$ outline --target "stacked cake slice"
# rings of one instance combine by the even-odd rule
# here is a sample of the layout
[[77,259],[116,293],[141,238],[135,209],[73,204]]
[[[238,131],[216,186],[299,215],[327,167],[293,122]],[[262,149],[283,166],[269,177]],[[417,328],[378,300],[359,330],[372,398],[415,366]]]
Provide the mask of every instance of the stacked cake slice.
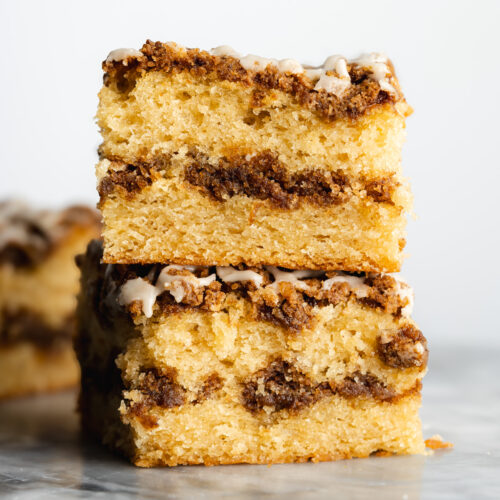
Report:
[[100,224],[97,211],[84,206],[74,206],[61,210],[38,210],[18,201],[0,202],[0,398],[54,390],[76,385],[79,379],[79,370],[71,342],[75,332],[75,296],[78,290],[78,271],[74,261],[75,255],[84,251],[89,240],[99,236]]
[[82,368],[81,410],[83,426],[142,466],[188,464],[265,463],[362,457],[375,453],[420,453],[424,448],[418,415],[421,383],[427,360],[426,341],[410,317],[413,298],[410,285],[386,273],[399,271],[404,244],[406,212],[411,208],[411,195],[401,172],[401,149],[405,133],[405,118],[411,111],[403,98],[390,61],[375,53],[351,61],[333,55],[319,68],[304,67],[294,60],[278,60],[239,55],[227,46],[208,52],[148,41],[140,51],[122,49],[111,53],[104,63],[105,76],[98,114],[103,140],[97,172],[105,242],[93,242],[79,261],[82,272],[77,350]]

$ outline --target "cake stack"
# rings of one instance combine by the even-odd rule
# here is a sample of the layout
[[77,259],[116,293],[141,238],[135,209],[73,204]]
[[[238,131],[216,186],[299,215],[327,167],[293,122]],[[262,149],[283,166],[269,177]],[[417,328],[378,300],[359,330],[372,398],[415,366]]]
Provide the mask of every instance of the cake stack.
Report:
[[97,171],[100,206],[104,220],[103,243],[94,241],[78,261],[82,271],[77,350],[82,369],[81,408],[83,427],[142,466],[190,464],[266,463],[365,457],[372,454],[421,453],[424,447],[418,413],[422,377],[427,367],[426,340],[411,319],[412,289],[403,281],[387,273],[399,271],[405,239],[405,214],[411,209],[411,195],[401,172],[401,149],[405,134],[405,117],[410,113],[388,59],[373,53],[351,61],[339,56],[329,57],[321,67],[306,67],[291,59],[278,61],[250,55],[243,57],[227,46],[209,52],[147,41],[140,51],[123,49],[112,52],[103,64],[105,74],[98,115],[103,138]]

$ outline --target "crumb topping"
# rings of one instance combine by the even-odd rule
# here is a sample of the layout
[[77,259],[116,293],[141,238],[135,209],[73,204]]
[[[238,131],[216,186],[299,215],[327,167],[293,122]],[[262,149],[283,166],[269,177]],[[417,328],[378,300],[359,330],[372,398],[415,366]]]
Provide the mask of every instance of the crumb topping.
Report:
[[99,290],[94,293],[100,299],[96,301],[97,315],[109,318],[121,311],[128,311],[134,318],[143,315],[148,319],[156,313],[172,314],[192,308],[216,312],[221,310],[232,294],[250,301],[257,320],[269,321],[295,333],[312,326],[318,308],[354,300],[363,305],[381,310],[397,317],[411,315],[406,283],[401,283],[393,276],[361,273],[357,274],[335,271],[328,272],[313,270],[289,270],[272,266],[252,267],[241,265],[237,267],[229,266],[129,265],[98,264],[102,253],[102,242],[95,240],[87,248],[87,257],[81,256],[76,260],[81,265],[86,257],[93,265],[98,265],[102,280],[95,285]]
[[164,311],[175,304],[215,311],[220,310],[223,306],[226,295],[232,292],[237,293],[247,298],[252,302],[257,319],[269,321],[292,331],[298,331],[311,326],[316,306],[335,305],[353,298],[366,306],[383,310],[396,316],[409,315],[408,298],[400,293],[400,286],[395,278],[389,275],[366,275],[356,276],[348,273],[305,270],[292,271],[270,266],[258,268],[248,268],[242,265],[237,268],[230,266],[216,267],[194,266],[175,266],[171,265],[150,270],[147,276],[132,278],[121,285],[118,302],[124,307],[139,301],[142,305],[140,312],[147,317],[152,317],[158,297],[160,309]]
[[327,59],[324,65],[316,68],[305,67],[292,60],[277,61],[251,55],[242,57],[231,49],[218,48],[211,52],[181,47],[173,43],[152,42],[148,40],[140,50],[140,55],[132,49],[122,49],[112,52],[103,63],[105,85],[112,86],[119,92],[128,92],[134,87],[137,79],[147,71],[161,71],[167,73],[175,73],[186,71],[199,78],[217,79],[240,83],[247,86],[252,86],[261,91],[280,90],[294,96],[298,102],[328,121],[332,121],[344,117],[355,118],[363,114],[374,106],[403,100],[391,62],[381,54],[368,54],[349,61],[340,56],[333,56]]

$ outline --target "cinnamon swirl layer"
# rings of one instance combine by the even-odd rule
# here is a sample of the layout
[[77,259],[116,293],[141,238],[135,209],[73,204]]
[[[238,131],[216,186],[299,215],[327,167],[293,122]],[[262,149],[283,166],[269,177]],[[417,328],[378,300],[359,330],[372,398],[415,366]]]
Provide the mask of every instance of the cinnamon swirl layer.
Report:
[[191,152],[182,157],[175,155],[157,158],[154,162],[129,164],[116,160],[101,160],[97,168],[101,208],[104,222],[105,261],[111,263],[147,263],[164,262],[199,265],[272,265],[285,267],[374,272],[394,272],[399,270],[403,257],[402,250],[405,244],[406,213],[411,207],[411,196],[404,182],[393,176],[366,179],[347,174],[341,170],[331,171],[309,167],[294,173],[283,164],[274,153],[265,152],[245,157],[208,158],[198,152]]

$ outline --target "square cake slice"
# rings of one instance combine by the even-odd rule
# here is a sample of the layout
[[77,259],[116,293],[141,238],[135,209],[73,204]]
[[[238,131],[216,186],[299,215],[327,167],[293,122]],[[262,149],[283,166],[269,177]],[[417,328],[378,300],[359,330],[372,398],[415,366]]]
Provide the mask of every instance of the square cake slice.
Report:
[[102,244],[96,240],[78,260],[82,273],[82,289],[79,297],[77,351],[82,371],[80,409],[83,428],[111,447],[120,450],[139,466],[194,464],[268,463],[333,460],[381,453],[398,454],[422,453],[424,448],[419,417],[421,380],[426,371],[427,355],[426,340],[409,316],[413,295],[408,285],[388,275],[354,275],[340,272],[292,271],[274,268],[111,265],[101,264]]
[[271,265],[297,269],[303,268],[374,272],[399,272],[405,243],[406,214],[411,210],[412,197],[401,171],[401,150],[405,135],[405,118],[411,111],[402,94],[390,60],[381,54],[370,54],[351,60],[338,56],[329,57],[321,67],[310,68],[290,59],[280,61],[252,56],[242,57],[226,46],[208,52],[167,43],[147,42],[140,51],[123,49],[112,52],[103,64],[105,75],[97,116],[103,139],[97,173],[101,208],[104,221],[105,263],[145,263],[166,262],[184,265]]
[[86,207],[76,206],[60,211],[38,211],[17,202],[5,202],[0,204],[0,398],[58,389],[76,385],[79,378],[79,368],[73,351],[72,340],[75,331],[74,318],[78,285],[78,270],[74,261],[75,256],[83,251],[91,239],[99,236],[100,224],[97,212]]

